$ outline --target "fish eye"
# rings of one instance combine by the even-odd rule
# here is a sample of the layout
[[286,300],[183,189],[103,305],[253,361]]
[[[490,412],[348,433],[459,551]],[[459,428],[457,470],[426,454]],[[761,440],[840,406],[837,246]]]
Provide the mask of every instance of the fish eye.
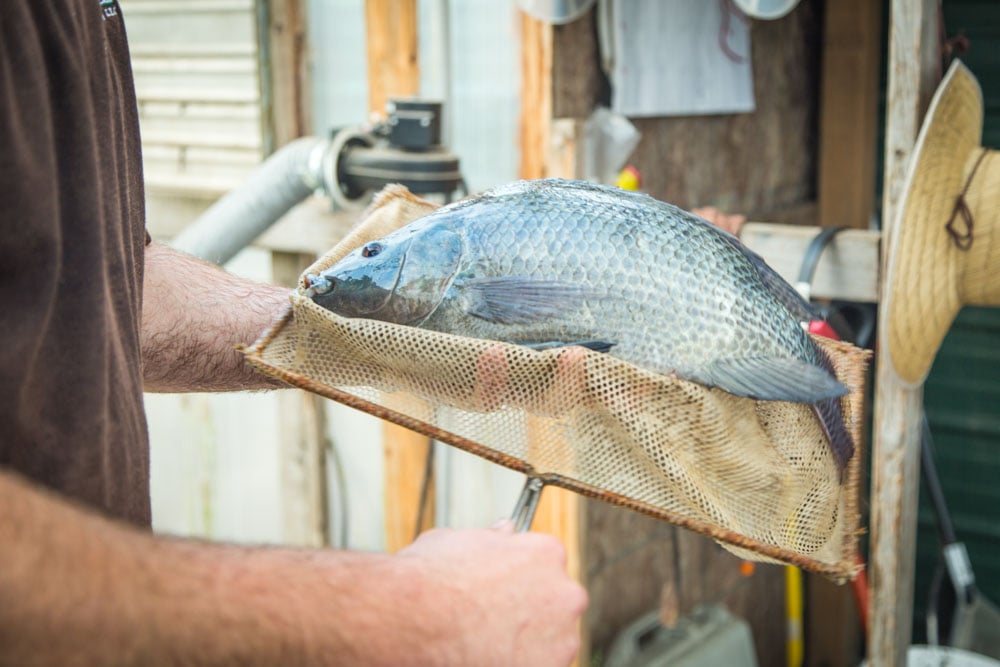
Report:
[[363,257],[368,258],[376,256],[380,254],[383,249],[382,245],[378,243],[370,243],[363,248],[361,253]]

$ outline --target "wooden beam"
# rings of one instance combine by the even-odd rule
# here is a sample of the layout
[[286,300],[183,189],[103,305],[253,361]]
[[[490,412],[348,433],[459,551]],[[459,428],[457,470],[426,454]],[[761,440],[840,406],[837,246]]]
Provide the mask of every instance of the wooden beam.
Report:
[[[326,440],[325,402],[319,397],[299,390],[279,392],[277,400],[281,424],[280,433],[281,484],[284,542],[294,545],[318,547],[329,545],[328,492],[326,470]],[[306,66],[305,0],[264,0],[266,24],[259,26],[259,35],[268,42],[260,48],[267,61],[262,63],[262,75],[268,77],[263,86],[268,92],[263,98],[264,106],[262,110],[266,152],[270,152],[309,132],[309,87]],[[324,249],[289,252],[272,252],[273,279],[277,284],[293,286],[301,273]]]
[[520,130],[520,178],[535,179],[544,177],[548,171],[549,134],[553,105],[552,69],[553,63],[553,27],[522,12],[521,17],[522,61],[522,76]]
[[366,19],[369,98],[369,111],[383,115],[389,98],[415,96],[419,90],[418,44],[417,37],[417,9],[416,0],[365,0]]
[[[521,177],[526,178],[541,178],[548,177],[577,178],[581,175],[582,155],[581,146],[583,122],[575,119],[553,120],[552,115],[552,27],[522,13],[522,59],[523,63],[521,129]],[[548,533],[559,538],[567,552],[567,573],[586,586],[586,570],[583,547],[584,501],[578,494],[556,487],[547,487],[542,494],[531,530]],[[572,665],[576,667],[590,663],[589,633],[585,617],[580,623],[581,648]],[[529,453],[540,435],[537,423],[530,419],[528,425]],[[573,451],[567,443],[566,452]]]
[[867,229],[874,210],[876,140],[878,117],[880,59],[881,55],[881,3],[868,0],[841,0],[825,3],[825,12],[822,69],[818,179],[819,221],[820,226],[844,226]]
[[[903,667],[911,637],[920,451],[920,420],[923,386],[911,387],[902,382],[885,354],[877,355],[874,413],[871,507],[872,511],[869,568],[871,587],[871,618],[869,632],[869,664]],[[937,21],[937,0],[892,0],[890,19],[883,213],[883,266],[887,266],[908,164],[923,116],[935,82],[936,62],[928,53],[937,49],[936,35],[925,26],[935,26]],[[892,325],[883,292],[879,316],[879,348],[888,350],[888,333]]]
[[311,130],[311,116],[309,76],[307,64],[307,33],[305,21],[306,9],[304,0],[266,0],[268,23],[266,33],[268,41],[270,94],[265,111],[266,122],[269,122],[272,135],[272,150],[280,147],[299,137],[309,134]]
[[[568,574],[586,586],[587,573],[584,548],[585,504],[584,499],[576,493],[557,487],[551,487],[545,491],[537,511],[534,529],[558,537],[566,549]],[[583,143],[583,121],[574,119],[549,119],[544,120],[544,129],[536,135],[536,140],[542,142],[539,153],[542,157],[541,170],[539,177],[578,178],[582,175]],[[548,67],[548,76],[537,76],[536,81],[542,81],[548,100],[539,99],[540,107],[550,113],[552,109],[552,28],[548,27],[548,37],[542,36],[543,49],[548,48],[548,55],[541,59],[541,64]],[[589,630],[585,616],[580,622],[581,639],[579,652],[572,665],[578,667],[590,664]],[[567,443],[566,452],[572,451],[571,445]]]
[[[387,101],[393,97],[416,95],[419,89],[419,72],[417,54],[417,13],[416,0],[365,0],[367,40],[369,108],[374,113],[384,113]],[[410,543],[414,538],[427,459],[432,452],[431,439],[387,422],[383,427],[383,443],[385,460],[384,485],[386,549],[395,552]],[[432,527],[434,518],[433,486],[428,489],[430,502],[425,511],[421,529]]]
[[[277,391],[278,413],[280,417],[280,432],[281,488],[284,542],[296,546],[322,547],[329,544],[329,521],[327,503],[325,399],[301,390]],[[294,253],[274,252],[272,256],[273,277],[277,284],[293,285],[300,274],[314,260],[312,256]]]
[[[880,233],[872,230],[850,229],[837,234],[820,256],[813,279],[811,293],[813,297],[871,303],[877,302],[880,271]],[[745,245],[759,254],[784,278],[793,286],[797,282],[803,258],[812,239],[821,231],[820,227],[758,222],[747,222],[740,231],[740,237]]]
[[418,533],[433,527],[436,508],[433,476],[426,479],[426,501],[421,515],[421,499],[425,484],[428,458],[432,454],[431,439],[396,424],[386,423],[383,427],[384,457],[385,549],[392,554],[410,544]]

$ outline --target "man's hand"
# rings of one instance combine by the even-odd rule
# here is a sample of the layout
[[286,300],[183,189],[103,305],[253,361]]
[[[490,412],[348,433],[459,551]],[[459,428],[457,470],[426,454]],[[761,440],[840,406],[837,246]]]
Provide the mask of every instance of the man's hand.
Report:
[[566,575],[566,553],[556,538],[538,533],[515,533],[511,522],[506,520],[493,529],[471,530],[436,529],[425,533],[395,557],[419,570],[428,595],[448,607],[450,626],[443,635],[431,631],[430,636],[441,636],[440,661],[434,664],[547,666],[568,665],[579,650],[579,620],[587,605],[586,590]]
[[725,213],[714,207],[700,207],[692,210],[691,212],[696,215],[732,234],[738,236],[742,226],[746,221],[746,216],[739,214],[731,214]]

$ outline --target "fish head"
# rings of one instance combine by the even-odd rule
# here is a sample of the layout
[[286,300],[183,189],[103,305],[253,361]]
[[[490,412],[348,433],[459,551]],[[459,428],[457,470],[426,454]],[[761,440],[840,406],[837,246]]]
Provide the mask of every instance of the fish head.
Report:
[[408,325],[418,324],[429,316],[440,304],[458,269],[462,254],[462,240],[458,234],[440,225],[414,224],[357,248],[332,267],[317,275],[310,275],[307,293],[317,304],[345,317],[361,317]]

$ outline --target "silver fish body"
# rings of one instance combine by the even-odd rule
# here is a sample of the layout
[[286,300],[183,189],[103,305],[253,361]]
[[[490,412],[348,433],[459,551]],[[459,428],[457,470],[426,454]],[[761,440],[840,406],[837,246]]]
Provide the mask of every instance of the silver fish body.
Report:
[[[833,376],[829,361],[804,332],[799,321],[810,318],[809,305],[759,257],[726,232],[685,211],[643,195],[578,181],[541,180],[516,182],[443,208],[355,251],[322,274],[310,277],[312,297],[317,303],[343,316],[366,317],[475,337],[538,346],[584,344],[650,370],[679,377],[746,397],[820,404],[828,414],[846,388]],[[837,406],[823,420],[841,470],[854,451]]]

